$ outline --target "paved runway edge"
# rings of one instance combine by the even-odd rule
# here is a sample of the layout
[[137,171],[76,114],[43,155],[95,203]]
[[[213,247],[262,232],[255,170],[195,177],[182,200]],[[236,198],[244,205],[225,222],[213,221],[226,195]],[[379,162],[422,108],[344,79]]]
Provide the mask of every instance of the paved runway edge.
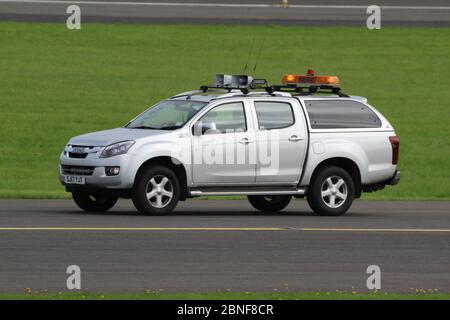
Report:
[[[2,0],[0,4],[0,21],[50,22],[64,22],[67,17],[66,10],[69,3],[79,4],[82,11],[82,22],[114,23],[167,24],[257,24],[293,25],[308,26],[360,26],[365,28],[368,15],[364,5],[318,5],[311,3],[294,4],[287,8],[282,8],[278,2],[250,3],[197,3],[193,1],[188,3],[162,2],[140,3],[142,2],[68,1],[26,1]],[[419,5],[414,1],[414,5],[402,6],[398,5],[382,6],[382,26],[431,27],[450,27],[450,6],[445,2],[438,2],[442,5],[429,6]]]

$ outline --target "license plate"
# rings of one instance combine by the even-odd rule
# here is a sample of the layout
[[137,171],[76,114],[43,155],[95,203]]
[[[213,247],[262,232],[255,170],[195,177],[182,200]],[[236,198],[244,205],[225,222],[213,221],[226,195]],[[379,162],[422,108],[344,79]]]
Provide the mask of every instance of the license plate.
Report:
[[84,184],[86,183],[85,178],[84,176],[74,176],[68,175],[70,176],[65,176],[65,183],[68,184]]

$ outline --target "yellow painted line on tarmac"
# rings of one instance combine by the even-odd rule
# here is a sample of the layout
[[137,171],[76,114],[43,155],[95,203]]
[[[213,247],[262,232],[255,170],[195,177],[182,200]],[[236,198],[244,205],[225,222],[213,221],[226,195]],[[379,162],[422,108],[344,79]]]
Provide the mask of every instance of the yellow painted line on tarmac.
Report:
[[339,232],[420,232],[424,233],[431,232],[450,232],[450,229],[412,229],[392,228],[301,228],[302,231],[316,231]]
[[3,231],[304,231],[327,232],[369,232],[373,233],[378,232],[388,232],[395,233],[393,232],[414,233],[437,233],[450,232],[450,229],[417,229],[407,228],[403,229],[399,228],[304,228],[260,227],[0,227],[0,232]]
[[195,227],[158,227],[160,228],[154,227],[5,227],[7,228],[1,227],[0,231],[277,231],[288,230],[285,228],[230,228],[213,227],[209,228]]

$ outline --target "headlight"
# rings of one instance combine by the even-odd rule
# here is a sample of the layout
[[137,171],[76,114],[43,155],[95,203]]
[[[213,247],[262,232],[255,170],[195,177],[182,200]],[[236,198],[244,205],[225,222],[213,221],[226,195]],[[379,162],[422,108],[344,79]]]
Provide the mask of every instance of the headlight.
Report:
[[101,158],[106,158],[110,157],[127,153],[130,148],[134,145],[135,141],[125,141],[117,143],[108,146],[104,149],[100,157]]

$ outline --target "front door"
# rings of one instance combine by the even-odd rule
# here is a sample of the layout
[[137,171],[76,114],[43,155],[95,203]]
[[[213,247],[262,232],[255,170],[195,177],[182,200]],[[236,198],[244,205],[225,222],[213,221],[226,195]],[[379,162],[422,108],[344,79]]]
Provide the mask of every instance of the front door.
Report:
[[255,183],[256,166],[256,162],[251,160],[249,155],[250,149],[255,147],[255,134],[252,126],[249,127],[250,113],[248,112],[244,101],[237,101],[228,103],[220,104],[212,108],[203,115],[193,126],[192,144],[193,166],[193,181],[195,185],[229,185],[251,183]]

